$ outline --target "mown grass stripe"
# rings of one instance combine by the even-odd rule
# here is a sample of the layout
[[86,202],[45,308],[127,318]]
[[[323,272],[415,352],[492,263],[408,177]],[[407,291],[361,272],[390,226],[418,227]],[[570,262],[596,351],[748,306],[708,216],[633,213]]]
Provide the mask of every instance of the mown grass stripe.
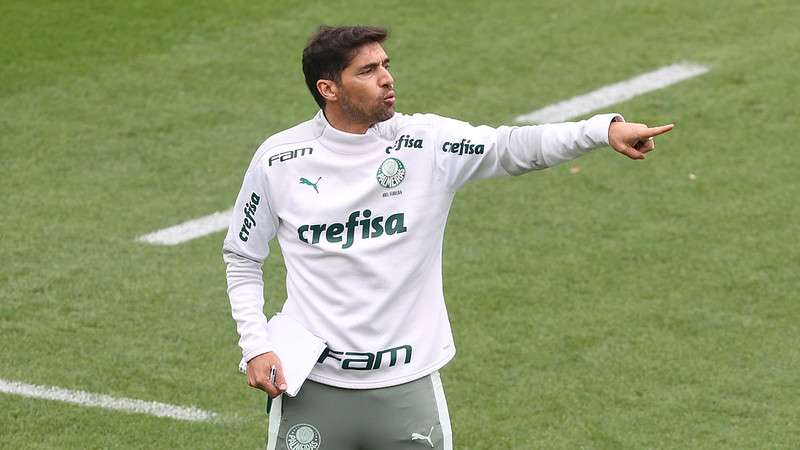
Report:
[[637,96],[666,87],[679,82],[704,74],[711,69],[707,66],[691,63],[683,63],[666,66],[656,70],[642,74],[624,81],[605,86],[599,89],[545,107],[527,114],[516,117],[515,121],[519,123],[546,123],[563,121],[629,100]]
[[215,413],[202,410],[197,408],[173,405],[151,401],[146,401],[122,397],[117,398],[101,394],[97,394],[76,390],[71,390],[50,386],[33,385],[9,380],[0,379],[0,392],[10,394],[33,398],[60,401],[87,407],[97,407],[112,410],[145,414],[178,420],[199,422],[212,420],[219,416]]

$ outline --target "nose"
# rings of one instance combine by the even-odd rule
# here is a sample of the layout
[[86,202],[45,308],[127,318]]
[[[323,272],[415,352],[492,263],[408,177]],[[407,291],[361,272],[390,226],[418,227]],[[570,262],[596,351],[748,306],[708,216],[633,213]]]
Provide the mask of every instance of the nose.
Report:
[[381,86],[386,87],[392,88],[394,84],[394,81],[392,76],[388,69],[389,68],[381,67],[382,72],[379,81]]

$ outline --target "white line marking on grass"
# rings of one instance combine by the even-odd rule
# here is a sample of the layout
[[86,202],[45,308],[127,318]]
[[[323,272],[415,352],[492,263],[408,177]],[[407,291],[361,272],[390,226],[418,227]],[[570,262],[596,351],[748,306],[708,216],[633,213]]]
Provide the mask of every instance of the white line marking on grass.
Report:
[[209,421],[215,419],[218,415],[212,412],[205,411],[192,407],[179,406],[156,402],[125,398],[115,398],[107,395],[71,390],[55,387],[35,385],[0,379],[0,392],[34,398],[60,401],[83,406],[97,407],[114,410],[146,414],[155,416],[187,421]]
[[682,81],[704,74],[711,69],[707,66],[689,63],[669,65],[654,71],[648,72],[624,81],[606,86],[591,92],[562,101],[524,115],[518,116],[515,120],[521,123],[543,123],[564,121],[606,107],[629,100],[639,95],[663,88]]
[[218,212],[196,219],[192,220],[138,237],[136,240],[142,242],[160,245],[175,245],[219,231],[227,229],[229,225],[230,218],[232,213],[232,209],[226,211]]

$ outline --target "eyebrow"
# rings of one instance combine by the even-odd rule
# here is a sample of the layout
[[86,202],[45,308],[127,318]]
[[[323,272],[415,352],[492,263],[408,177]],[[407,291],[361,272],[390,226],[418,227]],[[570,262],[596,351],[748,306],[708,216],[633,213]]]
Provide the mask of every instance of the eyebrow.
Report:
[[371,69],[376,67],[380,64],[381,65],[389,64],[390,60],[388,57],[383,60],[379,62],[373,62],[365,65],[358,68],[358,72],[361,72],[367,69]]

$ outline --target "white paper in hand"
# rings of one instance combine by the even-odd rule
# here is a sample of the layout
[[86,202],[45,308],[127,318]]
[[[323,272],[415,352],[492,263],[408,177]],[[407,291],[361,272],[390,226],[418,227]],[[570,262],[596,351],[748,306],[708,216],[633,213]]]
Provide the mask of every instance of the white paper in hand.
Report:
[[280,359],[287,386],[286,394],[293,397],[297,395],[303,383],[310,373],[326,346],[326,342],[309,331],[302,325],[288,316],[278,313],[269,320],[267,326],[270,340],[274,346],[273,350]]

